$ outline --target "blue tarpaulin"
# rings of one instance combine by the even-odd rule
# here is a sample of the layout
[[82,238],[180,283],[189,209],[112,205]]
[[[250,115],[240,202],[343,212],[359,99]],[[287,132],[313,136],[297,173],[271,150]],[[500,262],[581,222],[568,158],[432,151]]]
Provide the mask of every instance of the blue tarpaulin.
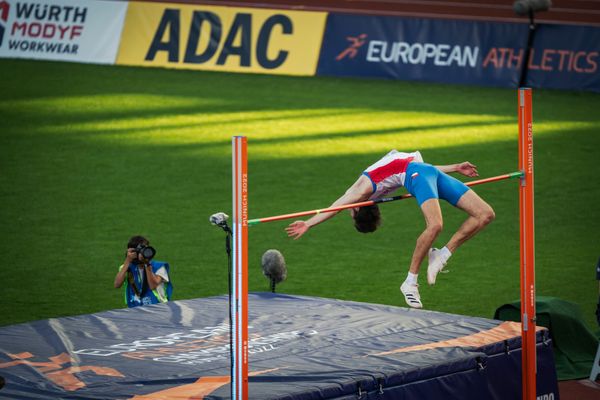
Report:
[[[262,293],[249,295],[249,363],[250,367],[249,390],[251,399],[283,399],[292,400],[325,399],[398,399],[421,398],[467,399],[503,399],[521,398],[521,356],[520,323],[508,322],[396,307],[320,298]],[[228,301],[226,295],[32,322],[0,328],[0,374],[7,383],[0,391],[0,398],[27,399],[228,399],[230,395],[230,374]],[[558,397],[555,369],[547,330],[541,328],[538,332],[538,394]]]

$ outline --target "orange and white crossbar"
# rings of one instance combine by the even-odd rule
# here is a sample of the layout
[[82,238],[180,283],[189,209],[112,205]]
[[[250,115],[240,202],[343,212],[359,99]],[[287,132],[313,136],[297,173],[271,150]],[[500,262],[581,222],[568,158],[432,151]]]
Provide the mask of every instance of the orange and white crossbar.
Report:
[[232,266],[231,283],[233,300],[231,306],[233,340],[232,359],[232,380],[231,384],[232,400],[248,400],[248,394],[248,264],[248,181],[247,158],[247,137],[235,136],[232,140],[232,182],[233,186],[232,211],[232,234],[233,238],[232,253]]
[[520,257],[521,291],[522,361],[522,400],[536,400],[536,375],[537,371],[536,354],[536,308],[535,275],[534,222],[534,184],[533,159],[532,92],[530,88],[520,88],[518,92],[519,152],[519,168],[523,173],[519,190],[520,230]]

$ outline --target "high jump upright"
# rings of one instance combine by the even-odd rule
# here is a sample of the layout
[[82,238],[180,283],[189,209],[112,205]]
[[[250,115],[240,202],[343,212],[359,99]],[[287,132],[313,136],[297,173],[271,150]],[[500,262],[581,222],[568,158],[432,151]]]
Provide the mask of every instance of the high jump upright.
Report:
[[[518,93],[518,122],[519,126],[518,161],[520,173],[519,199],[520,221],[520,260],[521,294],[522,358],[522,400],[535,400],[537,367],[536,358],[536,315],[534,221],[533,133],[532,120],[532,92],[530,88],[519,88]],[[232,139],[233,191],[233,235],[234,241],[232,263],[232,286],[234,299],[231,306],[233,325],[233,335],[232,400],[248,400],[248,282],[248,182],[247,159],[247,137],[236,136]],[[492,179],[496,180],[516,176],[515,173]],[[270,218],[274,220],[287,218],[294,214]],[[254,222],[267,222],[268,218]]]
[[520,262],[521,284],[521,318],[522,340],[522,400],[536,400],[536,378],[537,374],[536,351],[536,308],[535,275],[534,217],[534,188],[533,155],[532,98],[532,92],[530,88],[519,88],[518,93],[518,113],[519,135],[518,151],[519,157],[519,168],[523,173],[519,188],[520,234]]
[[248,394],[248,181],[247,158],[247,137],[237,136],[232,139],[232,187],[233,245],[231,283],[233,298],[231,306],[233,341],[233,352],[231,385],[232,399],[237,400],[248,400]]

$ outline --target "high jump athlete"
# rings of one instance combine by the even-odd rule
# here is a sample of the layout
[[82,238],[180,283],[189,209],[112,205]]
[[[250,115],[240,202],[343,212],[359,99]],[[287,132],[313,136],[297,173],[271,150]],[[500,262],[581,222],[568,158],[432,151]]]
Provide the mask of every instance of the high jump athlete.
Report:
[[[478,176],[476,166],[467,161],[453,165],[435,166],[423,162],[420,152],[405,153],[392,150],[377,162],[367,168],[349,189],[330,206],[333,207],[381,198],[403,186],[415,197],[424,216],[426,228],[417,239],[406,280],[401,284],[400,289],[408,306],[415,308],[422,308],[418,286],[418,277],[420,266],[426,255],[428,256],[427,280],[430,285],[435,285],[437,274],[443,269],[451,255],[466,241],[471,238],[493,220],[495,216],[493,209],[471,189],[463,183],[447,174],[454,172],[470,177]],[[468,214],[467,218],[442,249],[431,248],[443,228],[443,220],[439,199],[443,199]],[[378,206],[376,205],[350,209],[357,231],[364,233],[374,232],[381,223],[381,218]],[[311,228],[335,216],[339,211],[318,214],[305,221],[295,221],[286,228],[288,236],[298,239]]]

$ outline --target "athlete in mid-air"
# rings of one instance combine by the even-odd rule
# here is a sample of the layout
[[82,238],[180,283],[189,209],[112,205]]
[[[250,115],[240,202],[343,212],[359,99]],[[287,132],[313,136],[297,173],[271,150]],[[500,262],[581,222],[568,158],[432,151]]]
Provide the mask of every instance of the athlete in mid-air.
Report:
[[[411,261],[407,278],[399,287],[409,307],[422,308],[418,287],[418,275],[422,261],[428,256],[427,280],[430,285],[435,284],[437,275],[444,267],[455,250],[491,222],[495,217],[493,209],[464,183],[446,174],[454,172],[470,177],[478,176],[476,166],[467,161],[453,165],[435,166],[423,162],[420,152],[404,153],[393,150],[366,169],[351,187],[337,200],[330,206],[333,207],[381,198],[403,186],[415,197],[425,218],[426,227],[422,234],[418,237]],[[468,214],[467,218],[442,249],[432,248],[433,243],[442,230],[443,220],[439,199],[443,199]],[[364,233],[375,231],[382,221],[377,204],[350,210],[356,229]],[[336,215],[339,211],[318,214],[305,221],[295,221],[286,228],[288,236],[298,239],[312,227],[325,221]]]

